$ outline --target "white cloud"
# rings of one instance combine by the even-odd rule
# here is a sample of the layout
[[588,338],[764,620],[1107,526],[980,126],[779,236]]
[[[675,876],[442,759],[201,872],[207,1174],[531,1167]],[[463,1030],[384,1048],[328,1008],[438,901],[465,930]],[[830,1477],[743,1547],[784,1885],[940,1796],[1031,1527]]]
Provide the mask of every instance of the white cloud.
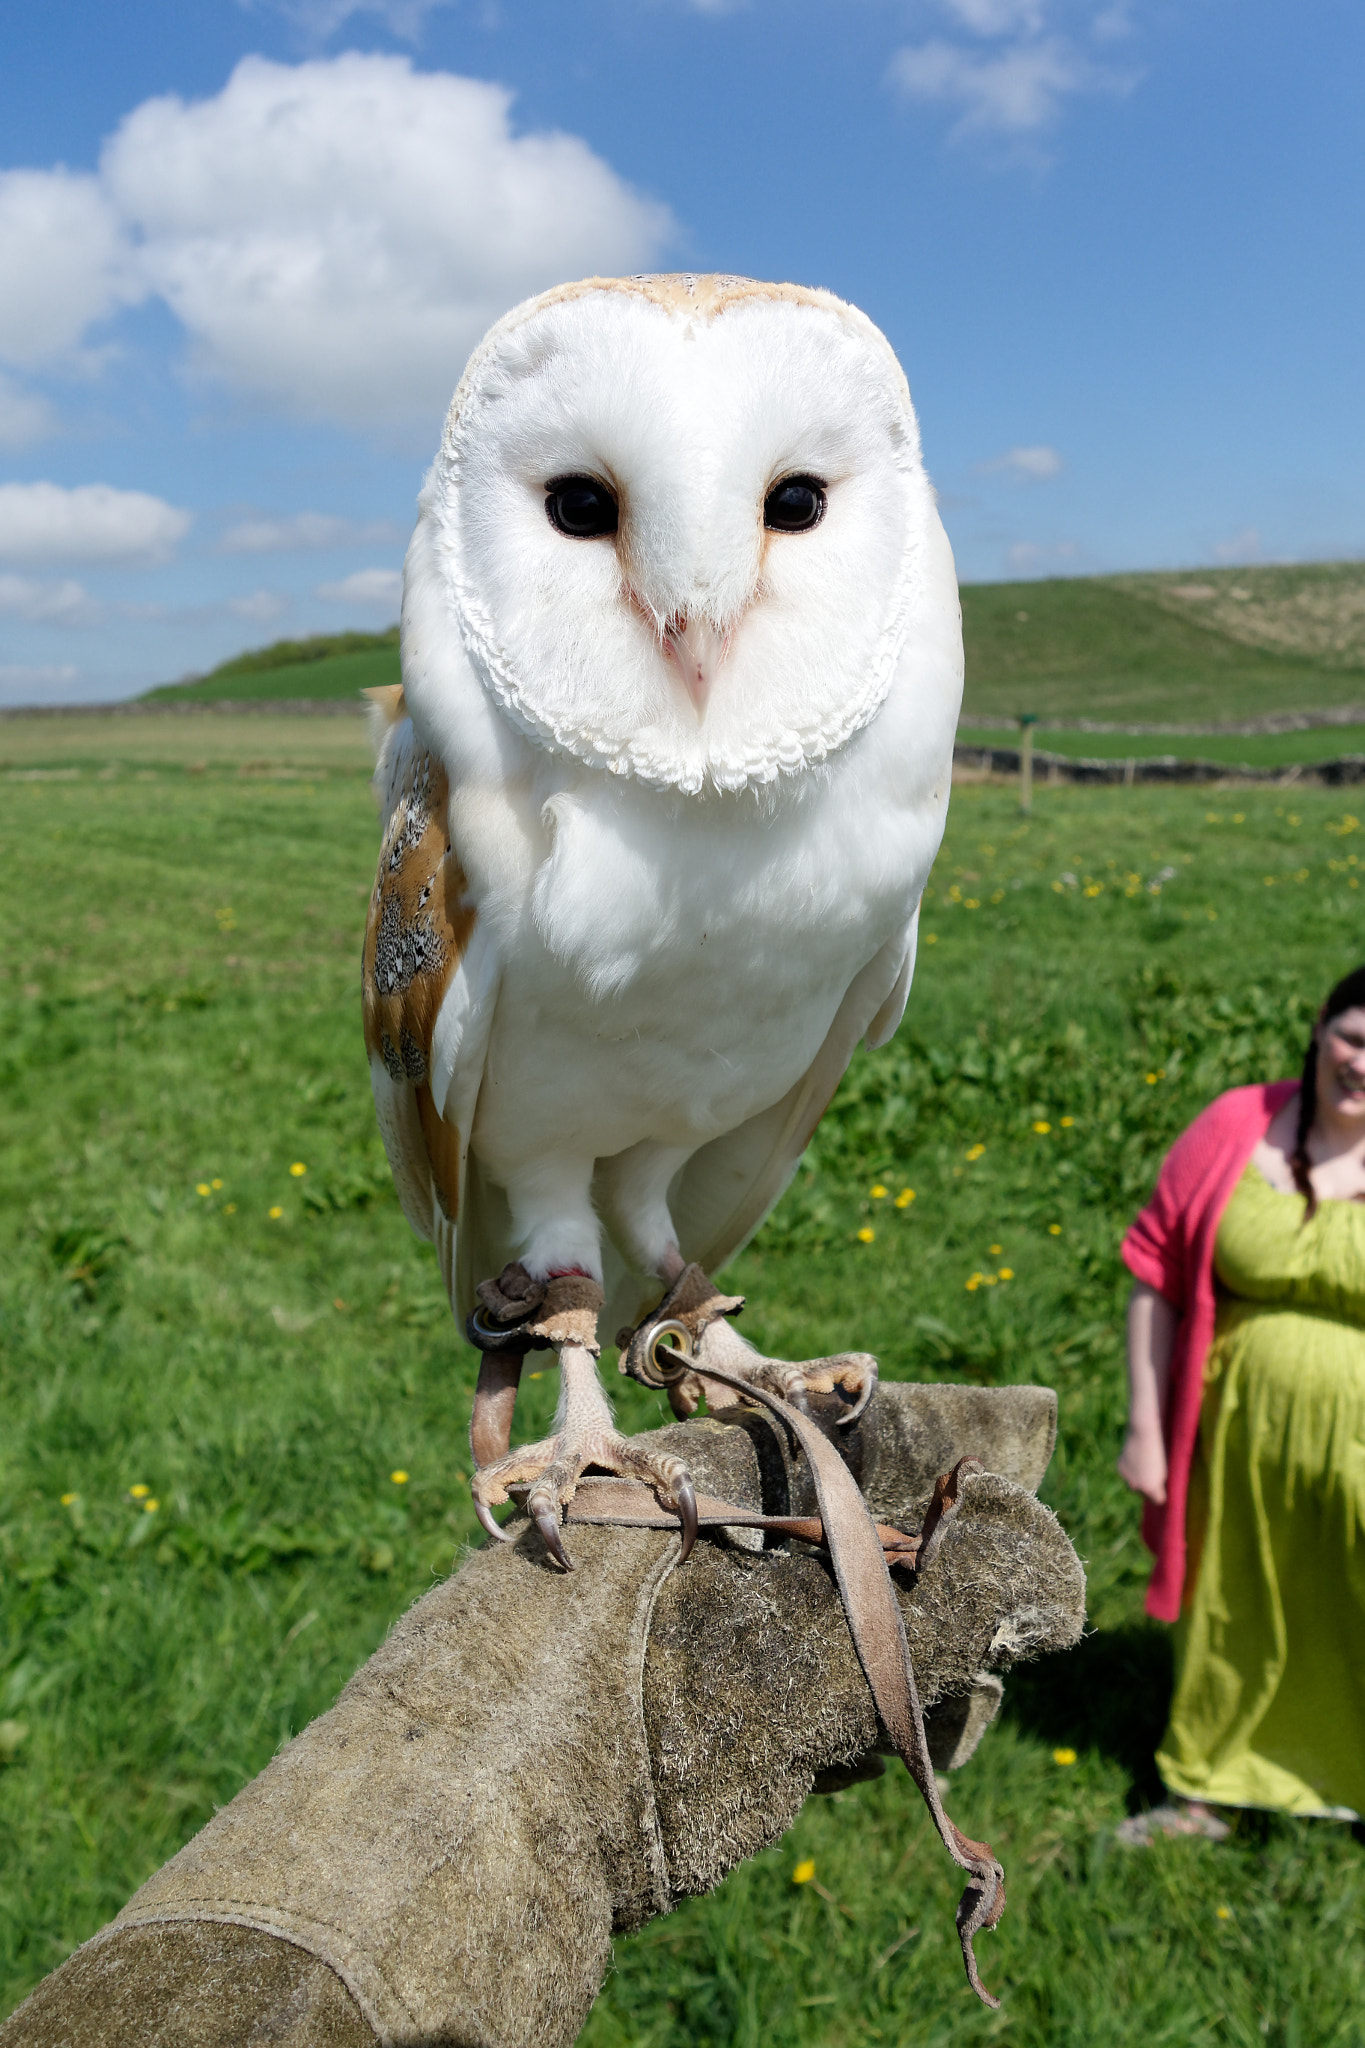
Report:
[[252,593],[227,600],[225,610],[233,616],[259,623],[266,623],[279,617],[288,607],[288,599],[279,593],[261,589]]
[[[313,45],[323,44],[352,18],[360,14],[376,18],[389,33],[400,39],[415,43],[420,39],[428,15],[457,2],[453,0],[268,0],[269,10],[284,17]],[[252,0],[238,0],[249,11],[253,11]]]
[[1246,526],[1213,547],[1213,555],[1217,561],[1228,564],[1248,563],[1260,559],[1263,554],[1262,540],[1258,528]]
[[73,665],[34,665],[0,664],[0,695],[13,696],[22,691],[66,690],[76,680],[80,671]]
[[68,488],[45,482],[0,484],[0,560],[33,565],[66,562],[113,564],[155,563],[166,560],[190,526],[192,515],[150,494],[97,484]]
[[[673,229],[667,210],[640,197],[577,136],[512,132],[511,94],[500,86],[443,73],[416,73],[406,58],[348,53],[291,67],[248,56],[215,98],[191,103],[172,96],[147,101],[128,116],[104,149],[98,192],[136,238],[139,285],[165,299],[192,338],[199,367],[296,415],[368,427],[429,423],[446,405],[471,346],[510,303],[567,276],[647,268]],[[92,255],[63,321],[51,323],[50,347],[72,343],[82,324],[112,303],[108,272]],[[22,286],[25,306],[45,289],[40,265]],[[14,316],[15,331],[37,336],[37,315]],[[25,173],[36,193],[44,174]]]
[[56,431],[58,423],[56,412],[46,399],[39,394],[26,390],[16,382],[0,373],[0,448],[18,448],[49,436]]
[[[910,99],[954,105],[961,111],[951,131],[955,139],[987,134],[1022,141],[1055,124],[1067,98],[1080,94],[1128,92],[1137,81],[1136,74],[1096,63],[1079,45],[1075,30],[1082,26],[1098,41],[1114,41],[1127,34],[1131,25],[1123,2],[1097,14],[1071,0],[939,0],[958,28],[977,38],[976,45],[936,38],[895,52],[888,70],[891,83]],[[1083,12],[1087,21],[1071,20]]]
[[0,173],[0,275],[5,281],[0,300],[0,360],[24,367],[61,359],[76,348],[89,326],[121,305],[142,295],[126,230],[104,187],[94,176],[73,174],[60,167],[51,171],[16,170]]
[[218,546],[225,553],[266,553],[354,546],[374,546],[401,541],[404,535],[389,521],[357,522],[333,515],[305,512],[283,518],[259,518],[241,522],[224,531]]
[[1033,34],[1042,33],[1047,15],[1042,0],[944,0],[945,8],[969,31],[981,37],[994,37],[1020,33]]
[[1010,472],[1027,479],[1038,481],[1050,480],[1058,475],[1065,466],[1063,459],[1057,450],[1046,444],[1014,447],[1001,456],[979,465],[980,474]]
[[1018,135],[1048,126],[1055,120],[1065,95],[1096,85],[1097,70],[1059,39],[1013,45],[997,54],[981,55],[940,40],[899,51],[892,60],[891,79],[911,98],[957,103],[963,111],[952,132],[958,137],[985,132]]
[[402,571],[389,569],[371,568],[355,572],[340,581],[319,585],[315,594],[322,599],[353,605],[383,607],[395,610],[401,601]]
[[80,583],[70,579],[46,581],[9,574],[0,574],[0,617],[10,617],[27,624],[52,624],[64,626],[87,626],[99,623],[104,616],[103,608],[92,599]]
[[1079,545],[1071,540],[1048,544],[1025,542],[1014,543],[1006,549],[1005,559],[1009,568],[1020,575],[1044,574],[1049,569],[1073,562],[1079,557]]

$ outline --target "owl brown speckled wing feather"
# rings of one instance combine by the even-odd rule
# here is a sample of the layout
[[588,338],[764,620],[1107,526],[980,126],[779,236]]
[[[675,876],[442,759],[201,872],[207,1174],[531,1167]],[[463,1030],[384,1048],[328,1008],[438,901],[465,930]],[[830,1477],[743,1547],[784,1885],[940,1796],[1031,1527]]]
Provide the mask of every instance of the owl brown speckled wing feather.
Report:
[[448,1280],[453,1229],[460,1213],[465,1154],[486,1039],[488,988],[480,1005],[471,1001],[466,970],[477,951],[477,914],[468,899],[467,881],[449,832],[447,777],[437,755],[417,743],[400,690],[371,693],[382,735],[377,779],[388,813],[366,928],[363,958],[363,1023],[380,1126],[405,1214],[421,1234],[439,1241]]

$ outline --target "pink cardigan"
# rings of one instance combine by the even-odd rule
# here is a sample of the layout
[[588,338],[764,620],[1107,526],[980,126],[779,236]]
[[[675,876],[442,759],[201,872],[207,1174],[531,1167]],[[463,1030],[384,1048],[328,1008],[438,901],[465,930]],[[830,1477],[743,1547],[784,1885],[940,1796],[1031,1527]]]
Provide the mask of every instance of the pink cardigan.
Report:
[[1179,1618],[1186,1574],[1186,1511],[1188,1484],[1203,1398],[1203,1369],[1215,1328],[1214,1248],[1218,1225],[1237,1182],[1275,1115],[1299,1087],[1296,1080],[1231,1089],[1209,1105],[1175,1143],[1162,1166],[1153,1198],[1130,1227],[1122,1246],[1122,1259],[1137,1279],[1150,1285],[1180,1311],[1163,1425],[1168,1459],[1167,1500],[1163,1505],[1144,1502],[1142,1533],[1156,1560],[1146,1597],[1146,1610],[1152,1617],[1173,1623]]

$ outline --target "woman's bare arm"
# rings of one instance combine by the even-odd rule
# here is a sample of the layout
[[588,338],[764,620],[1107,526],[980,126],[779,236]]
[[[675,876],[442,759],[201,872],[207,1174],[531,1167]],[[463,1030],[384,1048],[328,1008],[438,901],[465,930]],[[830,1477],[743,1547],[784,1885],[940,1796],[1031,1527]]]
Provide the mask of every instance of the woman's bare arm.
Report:
[[1141,1281],[1133,1283],[1127,1314],[1129,1417],[1127,1433],[1117,1470],[1129,1488],[1159,1505],[1166,1500],[1167,1461],[1162,1432],[1162,1420],[1169,1383],[1171,1362],[1180,1315],[1175,1306],[1152,1287]]

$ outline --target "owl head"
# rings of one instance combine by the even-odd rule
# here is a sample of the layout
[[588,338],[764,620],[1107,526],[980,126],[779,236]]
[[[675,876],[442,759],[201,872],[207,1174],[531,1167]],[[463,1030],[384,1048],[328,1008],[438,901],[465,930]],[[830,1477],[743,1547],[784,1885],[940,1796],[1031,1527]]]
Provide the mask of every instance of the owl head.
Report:
[[509,312],[477,348],[455,393],[409,555],[404,602],[405,644],[419,650],[408,693],[417,703],[441,693],[443,664],[466,659],[507,720],[541,746],[621,776],[688,793],[769,783],[819,764],[877,716],[904,650],[921,628],[942,636],[945,603],[956,627],[956,592],[904,375],[886,339],[862,313],[827,292],[716,275],[589,280],[550,291]]

